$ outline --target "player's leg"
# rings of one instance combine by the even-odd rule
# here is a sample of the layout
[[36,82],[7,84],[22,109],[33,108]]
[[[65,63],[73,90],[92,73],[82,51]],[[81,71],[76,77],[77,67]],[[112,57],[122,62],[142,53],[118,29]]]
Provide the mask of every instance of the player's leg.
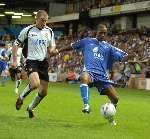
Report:
[[21,69],[17,69],[16,73],[17,71],[16,78],[16,82],[15,89],[15,93],[18,94],[19,87],[20,87],[22,79],[21,81]]
[[80,76],[80,91],[82,99],[84,106],[82,110],[83,113],[89,113],[90,112],[89,99],[89,86],[88,85],[90,81],[91,81],[90,76],[87,72],[83,72]]
[[[113,103],[116,108],[117,106],[117,104],[119,99],[117,95],[117,93],[114,87],[113,86],[109,86],[105,91],[105,93],[108,97],[110,99],[111,103]],[[108,122],[112,125],[116,125],[116,121],[115,121],[113,116],[109,117],[108,118]]]
[[7,81],[8,76],[8,72],[9,71],[6,70],[2,71],[1,75],[2,79],[1,84],[2,86],[6,86],[5,85]]
[[5,79],[6,81],[5,74],[5,70],[3,70],[1,74],[1,86],[5,86]]
[[[97,88],[100,93],[100,95],[107,95],[107,96],[112,104],[116,107],[117,107],[117,105],[119,98],[118,99],[117,93],[115,89],[111,84],[112,83],[106,82],[102,82],[100,81],[95,84]],[[107,117],[108,122],[112,125],[116,125],[116,123],[113,116],[109,117]]]
[[40,83],[39,75],[37,71],[38,69],[38,65],[37,61],[35,61],[29,60],[28,62],[27,60],[26,66],[29,78],[28,77],[29,81],[29,85],[28,83],[27,85],[23,91],[19,96],[16,102],[16,108],[18,111],[21,107],[23,103],[24,98],[33,90],[39,87]]
[[12,81],[15,81],[16,74],[16,70],[10,67],[9,69],[9,73]]
[[48,86],[48,82],[43,80],[40,80],[40,84],[39,91],[32,101],[29,105],[27,109],[27,110],[29,114],[29,118],[33,118],[34,116],[33,111],[34,109],[41,101],[47,94]]
[[109,87],[104,90],[104,92],[108,97],[110,99],[111,103],[113,103],[116,108],[117,106],[117,105],[119,98],[117,95],[117,92],[115,88],[111,85]]
[[[117,95],[117,93],[114,87],[110,85],[105,91],[105,93],[108,97],[110,100],[112,104],[114,104],[115,107],[117,107],[117,104],[119,99]],[[116,121],[114,120],[114,116],[110,116],[112,117],[108,117],[108,119],[107,119],[110,124],[112,125],[116,125]]]
[[2,86],[2,73],[4,69],[3,68],[3,63],[0,59],[0,83]]
[[30,74],[29,77],[29,84],[27,84],[27,85],[23,91],[19,96],[16,102],[16,108],[18,111],[21,107],[23,103],[23,101],[28,94],[33,90],[39,87],[40,83],[40,81],[39,76],[37,72],[34,72]]
[[6,82],[7,81],[9,72],[8,71],[8,66],[7,62],[4,62],[2,66],[2,73],[1,74],[2,78],[1,85],[4,86],[5,86]]
[[29,105],[27,109],[27,110],[29,114],[29,118],[30,118],[34,117],[33,110],[41,101],[47,94],[48,86],[49,78],[48,71],[48,67],[49,65],[47,60],[46,59],[43,61],[39,62],[38,73],[40,80],[39,91],[38,93],[33,100]]

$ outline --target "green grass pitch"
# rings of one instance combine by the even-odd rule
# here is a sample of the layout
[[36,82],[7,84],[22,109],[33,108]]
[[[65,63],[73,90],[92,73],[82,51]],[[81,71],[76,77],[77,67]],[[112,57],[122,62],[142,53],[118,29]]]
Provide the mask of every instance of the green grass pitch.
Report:
[[[129,89],[118,88],[117,90],[120,98],[116,116],[117,126],[114,127],[108,124],[106,120],[100,115],[100,105],[101,105],[108,101],[107,96],[99,96],[95,88],[91,90],[90,102],[92,110],[91,114],[85,114],[81,113],[82,104],[79,91],[79,85],[72,85],[64,83],[49,83],[49,88],[48,95],[40,104],[35,110],[36,118],[30,120],[26,112],[26,108],[36,93],[36,91],[33,92],[25,99],[24,104],[20,111],[15,111],[15,103],[17,96],[13,91],[14,89],[15,83],[9,81],[6,87],[0,87],[0,139],[150,139],[150,93],[149,91]],[[26,84],[22,84],[20,89],[21,91]]]

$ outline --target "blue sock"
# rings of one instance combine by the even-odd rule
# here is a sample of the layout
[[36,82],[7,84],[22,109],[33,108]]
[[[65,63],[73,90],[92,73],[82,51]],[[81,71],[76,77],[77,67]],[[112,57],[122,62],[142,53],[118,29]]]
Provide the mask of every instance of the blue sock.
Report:
[[87,84],[81,84],[80,87],[81,96],[84,104],[88,104],[89,98],[89,88]]

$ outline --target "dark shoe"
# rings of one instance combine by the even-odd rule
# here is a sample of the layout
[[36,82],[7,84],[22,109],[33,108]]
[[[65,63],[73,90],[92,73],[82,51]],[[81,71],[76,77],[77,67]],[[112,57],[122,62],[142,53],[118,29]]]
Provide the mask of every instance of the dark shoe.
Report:
[[29,109],[29,108],[28,106],[27,111],[29,115],[29,118],[33,118],[34,116],[33,110]]
[[21,107],[23,103],[23,101],[20,97],[20,95],[17,99],[16,104],[16,110],[20,110]]

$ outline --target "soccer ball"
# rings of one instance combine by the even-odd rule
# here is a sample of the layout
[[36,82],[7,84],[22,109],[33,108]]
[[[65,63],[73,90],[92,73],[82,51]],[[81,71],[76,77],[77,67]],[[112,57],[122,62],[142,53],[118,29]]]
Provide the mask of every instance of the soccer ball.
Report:
[[104,118],[108,118],[114,116],[116,114],[116,110],[115,106],[111,103],[107,103],[105,104],[100,107],[100,111],[102,115]]

